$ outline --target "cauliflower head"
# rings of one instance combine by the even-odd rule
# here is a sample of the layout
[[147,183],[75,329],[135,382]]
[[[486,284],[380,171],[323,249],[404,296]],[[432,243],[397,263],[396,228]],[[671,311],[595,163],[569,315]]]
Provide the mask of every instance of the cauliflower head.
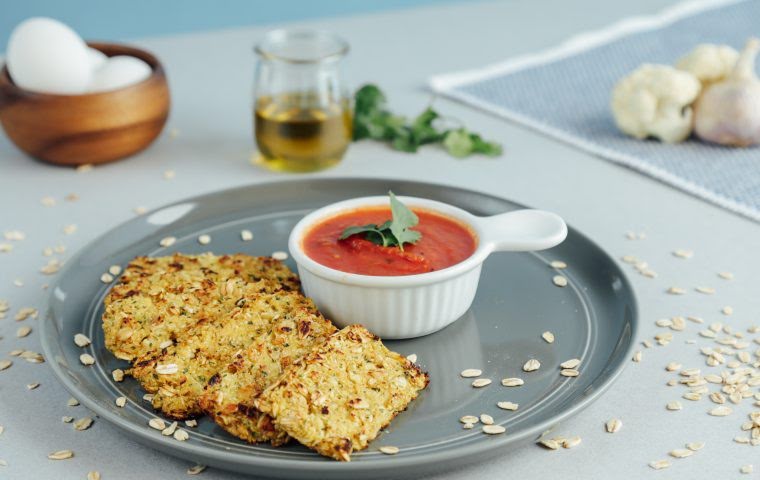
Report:
[[739,57],[739,53],[733,48],[726,45],[704,44],[700,44],[689,53],[679,59],[676,63],[676,68],[690,73],[699,79],[703,86],[713,83],[721,81],[728,77],[735,65]]
[[691,105],[700,93],[701,85],[698,79],[690,73],[665,65],[644,64],[617,83],[612,92],[611,107],[617,126],[623,132],[636,138],[643,139],[651,136],[667,143],[680,142],[689,136],[693,127],[693,113]]

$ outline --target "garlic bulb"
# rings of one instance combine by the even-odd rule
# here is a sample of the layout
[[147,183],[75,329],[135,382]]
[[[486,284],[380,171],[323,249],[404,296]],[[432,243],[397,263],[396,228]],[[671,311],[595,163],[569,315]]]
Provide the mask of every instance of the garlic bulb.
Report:
[[751,38],[747,43],[730,75],[725,79],[709,86],[700,96],[694,106],[695,132],[698,137],[704,140],[724,145],[745,147],[760,143],[760,81],[755,72],[755,59],[760,49],[760,39]]

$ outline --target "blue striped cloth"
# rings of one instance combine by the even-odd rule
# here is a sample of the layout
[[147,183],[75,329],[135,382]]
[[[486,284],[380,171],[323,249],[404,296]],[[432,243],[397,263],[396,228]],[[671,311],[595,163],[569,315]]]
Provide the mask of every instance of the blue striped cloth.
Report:
[[670,145],[651,140],[643,141],[624,136],[616,128],[609,107],[610,93],[616,81],[643,63],[672,64],[699,43],[722,43],[741,49],[749,36],[760,36],[760,0],[739,1],[692,2],[664,21],[662,16],[644,19],[643,26],[626,29],[624,34],[609,35],[616,27],[591,35],[593,46],[587,46],[588,38],[582,42],[585,46],[557,55],[557,49],[539,55],[540,60],[516,60],[507,68],[491,67],[480,71],[434,77],[430,83],[436,91],[527,125],[613,161],[626,165],[760,222],[760,147],[740,149],[709,145],[692,139],[680,144]]

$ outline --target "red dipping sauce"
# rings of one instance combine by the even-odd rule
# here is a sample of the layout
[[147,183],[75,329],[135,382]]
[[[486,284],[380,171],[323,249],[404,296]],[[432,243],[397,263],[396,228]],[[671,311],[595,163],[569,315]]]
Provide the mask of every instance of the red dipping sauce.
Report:
[[371,224],[380,224],[392,218],[390,207],[365,207],[339,214],[321,221],[309,229],[302,240],[302,247],[306,255],[322,265],[345,272],[373,276],[394,276],[418,274],[439,270],[452,266],[471,256],[475,251],[477,242],[475,236],[467,226],[452,218],[423,209],[412,209],[419,219],[419,224],[411,228],[423,234],[421,239],[414,244],[405,243],[403,252],[397,246],[387,247],[377,245],[359,235],[354,235],[343,240],[338,239],[347,227]]

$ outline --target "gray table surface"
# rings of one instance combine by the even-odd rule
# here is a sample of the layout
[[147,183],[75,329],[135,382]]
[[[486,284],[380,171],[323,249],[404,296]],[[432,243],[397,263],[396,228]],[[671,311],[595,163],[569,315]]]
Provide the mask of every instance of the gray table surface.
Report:
[[[629,253],[647,261],[660,275],[651,280],[630,272],[641,305],[641,340],[656,334],[655,319],[677,315],[696,315],[741,329],[760,322],[759,226],[643,176],[459,104],[439,99],[436,107],[505,144],[505,155],[498,159],[455,160],[430,147],[410,156],[372,143],[354,144],[341,166],[315,176],[377,176],[419,179],[473,188],[557,212],[616,257]],[[132,217],[136,206],[155,207],[191,195],[285,177],[250,166],[251,142],[249,100],[252,64],[251,45],[266,29],[257,27],[135,41],[157,53],[168,69],[174,103],[167,133],[149,150],[129,160],[81,173],[33,162],[0,137],[0,230],[21,229],[27,236],[9,253],[0,253],[0,298],[11,301],[9,316],[0,322],[0,356],[18,347],[40,351],[36,333],[17,340],[14,315],[22,306],[44,307],[42,285],[54,280],[38,272],[47,259],[40,254],[45,246],[66,245],[62,261],[106,230]],[[619,478],[639,479],[653,474],[671,478],[739,478],[739,466],[757,461],[759,450],[732,442],[751,407],[747,400],[728,418],[708,417],[709,401],[683,402],[683,411],[667,412],[664,403],[679,399],[685,389],[664,385],[671,375],[662,368],[670,360],[705,369],[697,347],[708,342],[696,334],[700,326],[691,324],[668,346],[644,349],[641,363],[632,363],[604,397],[558,429],[558,434],[582,436],[583,444],[571,450],[548,451],[532,444],[517,448],[491,461],[430,477],[438,479],[471,478]],[[423,87],[430,74],[480,66],[510,56],[552,46],[573,33],[602,26],[627,15],[658,12],[668,1],[609,2],[549,0],[451,5],[308,22],[303,24],[330,29],[348,38],[353,48],[348,70],[354,85],[373,80],[386,88],[394,107],[413,115],[430,100]],[[0,468],[0,478],[42,478],[83,479],[90,470],[99,470],[104,479],[153,478],[184,478],[191,463],[162,455],[124,438],[117,429],[101,420],[82,433],[60,421],[63,415],[85,416],[83,407],[66,407],[67,394],[46,366],[16,360],[10,369],[0,372],[0,457],[9,464]],[[654,472],[646,464],[691,441],[706,441],[706,448],[687,459],[674,459],[668,472]],[[76,458],[64,461],[47,460],[47,453],[61,449],[73,449]],[[603,422],[613,417],[621,418],[624,427],[616,434],[604,433]],[[202,479],[243,478],[209,468]],[[694,258],[685,261],[670,254],[676,248],[694,249]],[[701,295],[692,290],[697,285],[715,286],[716,295]],[[664,293],[673,284],[690,290],[683,297]],[[625,231],[646,232],[646,240],[626,240]],[[54,196],[58,205],[48,208],[39,202],[43,196]],[[733,271],[734,281],[718,279],[717,271]],[[719,312],[723,305],[731,305],[736,312],[728,318]],[[77,232],[65,236],[63,226],[76,223]],[[81,197],[76,203],[63,200],[71,192]],[[164,170],[175,170],[175,179],[164,180]],[[26,384],[39,381],[39,388],[27,391]],[[15,278],[24,281],[23,288],[13,285]],[[23,322],[35,328],[35,319]]]

